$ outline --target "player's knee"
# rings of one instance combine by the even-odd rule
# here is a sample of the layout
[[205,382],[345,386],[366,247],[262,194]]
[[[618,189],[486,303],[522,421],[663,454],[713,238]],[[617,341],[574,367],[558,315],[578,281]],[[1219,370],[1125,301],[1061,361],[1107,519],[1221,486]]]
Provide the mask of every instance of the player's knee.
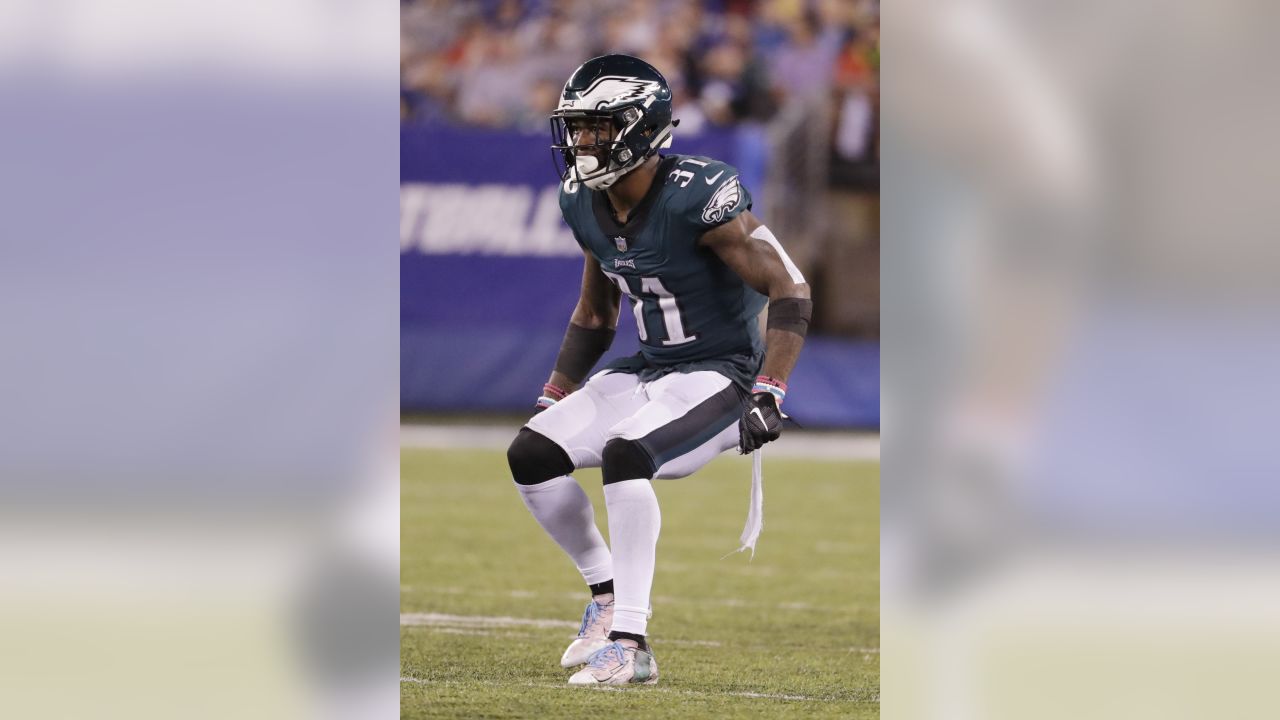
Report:
[[614,437],[605,444],[602,455],[602,467],[603,483],[607,485],[616,482],[633,479],[651,479],[655,471],[654,461],[647,450],[638,441]]
[[507,457],[512,476],[516,483],[523,485],[534,485],[572,472],[573,464],[565,451],[558,444],[541,434],[527,427],[522,428],[508,448]]

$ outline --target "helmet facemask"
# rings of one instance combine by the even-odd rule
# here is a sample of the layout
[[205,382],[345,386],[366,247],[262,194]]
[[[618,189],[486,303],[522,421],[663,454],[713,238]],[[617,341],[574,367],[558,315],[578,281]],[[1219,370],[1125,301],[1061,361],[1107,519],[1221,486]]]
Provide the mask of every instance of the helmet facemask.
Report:
[[[643,162],[647,155],[632,148],[636,135],[641,134],[645,113],[641,107],[627,106],[609,110],[557,110],[551,117],[553,140],[552,151],[559,156],[558,168],[562,179],[581,183],[594,190],[606,189]],[[595,143],[578,144],[578,133],[595,131]]]

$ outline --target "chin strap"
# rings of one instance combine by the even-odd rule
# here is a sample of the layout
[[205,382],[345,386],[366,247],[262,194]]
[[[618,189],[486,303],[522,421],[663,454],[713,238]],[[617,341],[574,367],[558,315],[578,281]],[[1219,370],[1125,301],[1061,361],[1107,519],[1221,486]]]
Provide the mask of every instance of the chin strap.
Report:
[[601,190],[609,188],[624,176],[641,165],[647,158],[647,156],[626,166],[619,168],[597,178],[583,182],[587,187],[593,190]]
[[659,149],[665,149],[670,147],[672,143],[672,131],[679,121],[675,120],[658,134],[658,140],[650,153],[635,159],[630,163],[597,178],[582,183],[592,190],[600,190],[609,188],[624,176],[641,165]]

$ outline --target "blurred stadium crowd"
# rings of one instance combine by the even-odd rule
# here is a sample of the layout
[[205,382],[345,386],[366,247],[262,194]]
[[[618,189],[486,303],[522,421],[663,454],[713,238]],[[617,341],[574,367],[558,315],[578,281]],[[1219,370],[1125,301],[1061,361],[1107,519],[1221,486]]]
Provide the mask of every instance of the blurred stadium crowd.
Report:
[[843,159],[861,159],[874,152],[878,96],[879,0],[710,0],[479,0],[465,3],[448,0],[407,0],[401,4],[401,114],[404,122],[442,122],[543,131],[564,80],[584,59],[613,51],[641,56],[662,71],[672,86],[682,133],[696,134],[705,127],[769,120],[788,99],[828,94],[840,109],[834,146]]

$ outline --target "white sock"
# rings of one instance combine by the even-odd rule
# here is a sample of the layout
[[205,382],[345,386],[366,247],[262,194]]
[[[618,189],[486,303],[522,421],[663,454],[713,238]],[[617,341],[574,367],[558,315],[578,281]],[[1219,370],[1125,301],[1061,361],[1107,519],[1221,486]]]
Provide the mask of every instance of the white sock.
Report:
[[570,476],[562,476],[534,485],[517,485],[526,506],[541,526],[570,557],[588,585],[603,582],[613,577],[613,569],[609,549],[595,523],[593,507],[588,496]]
[[645,635],[649,616],[650,595],[655,567],[656,546],[661,526],[660,509],[650,479],[635,479],[606,484],[604,490],[613,557],[615,602],[612,630]]

